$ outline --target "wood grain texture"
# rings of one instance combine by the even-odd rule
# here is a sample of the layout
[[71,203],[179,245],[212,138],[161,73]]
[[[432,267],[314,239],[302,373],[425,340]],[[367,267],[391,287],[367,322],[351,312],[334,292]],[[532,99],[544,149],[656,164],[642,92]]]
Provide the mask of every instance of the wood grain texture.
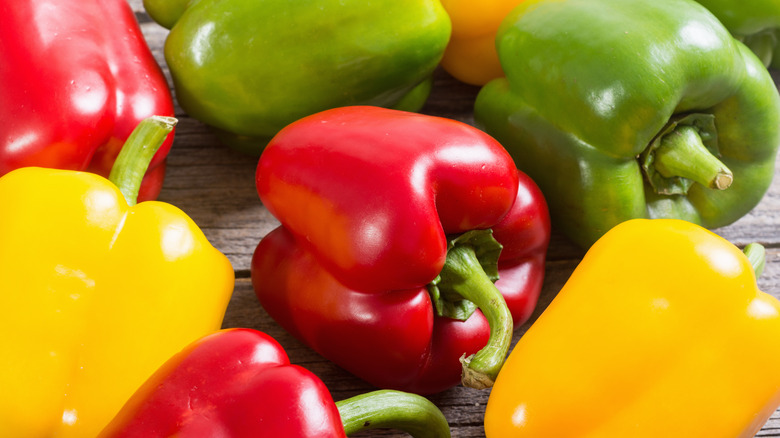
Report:
[[[279,223],[262,205],[255,191],[254,176],[257,158],[240,154],[219,145],[214,137],[204,125],[188,116],[177,105],[177,115],[180,119],[173,148],[169,157],[167,175],[160,200],[174,204],[183,210],[197,222],[212,244],[228,256],[236,271],[237,283],[224,323],[224,327],[248,327],[264,331],[276,338],[286,349],[292,361],[309,369],[324,381],[337,400],[374,389],[321,357],[280,328],[264,311],[255,297],[249,279],[249,265],[252,253],[259,240]],[[714,231],[740,246],[756,241],[767,246],[767,267],[759,282],[760,289],[780,298],[780,179],[776,178],[765,198],[752,212],[732,225]],[[441,408],[451,425],[453,437],[483,437],[482,419],[489,392],[456,387],[429,398]],[[460,83],[441,71],[436,72],[433,94],[424,108],[423,113],[447,117],[473,124],[472,107],[478,88]],[[577,265],[583,252],[555,232],[549,251],[542,297],[534,317],[538,316],[561,288]],[[162,52],[167,31],[153,22],[144,11],[140,0],[128,0],[135,12],[154,55],[170,80]],[[780,437],[780,413],[776,412],[757,436],[764,437]],[[393,431],[373,431],[355,436],[406,436]],[[517,342],[531,322],[516,330],[513,342]],[[780,160],[776,173],[780,174]]]

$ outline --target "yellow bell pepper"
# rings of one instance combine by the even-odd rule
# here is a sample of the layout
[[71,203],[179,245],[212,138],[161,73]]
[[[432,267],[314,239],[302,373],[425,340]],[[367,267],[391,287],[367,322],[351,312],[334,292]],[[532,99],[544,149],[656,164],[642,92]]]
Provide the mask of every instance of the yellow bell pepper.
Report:
[[[233,288],[234,272],[227,258],[211,246],[195,223],[175,206],[156,201],[144,202],[131,207],[115,185],[100,176],[81,172],[24,167],[0,177],[0,389],[0,435],[10,437],[95,437],[143,382],[171,356],[196,339],[219,329]],[[145,143],[150,134],[160,142],[175,123],[167,118],[147,125],[127,141]],[[133,179],[139,185],[145,166]]]
[[452,23],[452,34],[441,63],[442,67],[455,78],[463,82],[474,85],[483,85],[493,79],[504,76],[495,45],[495,40],[498,28],[503,20],[513,8],[520,4],[524,0],[484,0],[479,2],[471,0],[441,0],[442,4],[449,15]]
[[485,427],[486,437],[600,437],[699,437],[718,438],[754,437],[780,403],[780,301],[758,289],[750,260],[732,244],[699,226],[679,220],[636,220],[628,221],[612,229],[591,248],[556,298],[515,346],[498,377],[486,408]]

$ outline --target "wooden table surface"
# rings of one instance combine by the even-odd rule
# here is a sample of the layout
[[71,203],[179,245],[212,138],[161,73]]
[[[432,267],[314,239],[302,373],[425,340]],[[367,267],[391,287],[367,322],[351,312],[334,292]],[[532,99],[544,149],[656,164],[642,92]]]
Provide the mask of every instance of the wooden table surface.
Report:
[[[257,158],[241,154],[221,146],[202,123],[187,116],[177,104],[178,124],[173,148],[169,156],[167,174],[160,200],[176,205],[188,214],[202,229],[212,244],[229,258],[235,268],[236,284],[224,323],[224,327],[247,327],[264,331],[278,340],[286,349],[292,362],[307,368],[321,378],[331,391],[335,401],[375,389],[324,359],[281,329],[264,311],[254,295],[250,281],[249,266],[252,253],[259,240],[279,223],[261,204],[255,190],[254,179]],[[759,282],[760,289],[780,299],[780,178],[776,177],[764,200],[749,214],[730,226],[714,231],[741,247],[751,242],[760,242],[767,248],[767,266]],[[489,393],[458,386],[429,398],[443,411],[451,426],[453,437],[484,437],[483,416]],[[478,88],[460,83],[441,71],[437,71],[432,95],[422,112],[451,118],[473,124],[472,107]],[[581,259],[583,252],[554,232],[548,253],[545,280],[539,304],[532,320],[536,318],[561,288]],[[150,47],[170,82],[170,76],[161,51],[168,31],[153,22],[143,9],[142,0],[128,0],[134,11]],[[776,412],[756,437],[780,437],[780,412]],[[394,431],[370,431],[353,436],[407,436]],[[516,330],[513,341],[519,340],[530,322]],[[780,174],[779,160],[776,173]]]

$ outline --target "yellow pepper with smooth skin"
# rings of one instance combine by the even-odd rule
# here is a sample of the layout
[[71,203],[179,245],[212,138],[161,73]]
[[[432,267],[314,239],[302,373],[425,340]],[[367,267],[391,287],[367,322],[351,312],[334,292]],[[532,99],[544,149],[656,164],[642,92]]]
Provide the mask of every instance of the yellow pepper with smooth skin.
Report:
[[24,167],[0,177],[0,389],[0,435],[10,437],[95,437],[120,409],[128,398],[161,364],[192,341],[219,329],[234,285],[234,272],[228,259],[210,244],[195,223],[176,207],[152,200],[131,207],[115,185],[106,179],[90,173]]
[[738,248],[704,228],[685,221],[635,219],[616,226],[593,245],[556,298],[518,342],[499,375],[488,402],[484,427],[488,438],[508,437],[605,438],[679,437],[752,438],[780,404],[780,301],[758,289],[751,262]]
[[471,0],[440,0],[449,15],[452,23],[452,34],[441,63],[442,67],[455,78],[463,82],[473,85],[483,85],[493,79],[505,76],[497,54],[495,39],[499,26],[505,17],[518,5],[525,0],[485,0],[478,2]]

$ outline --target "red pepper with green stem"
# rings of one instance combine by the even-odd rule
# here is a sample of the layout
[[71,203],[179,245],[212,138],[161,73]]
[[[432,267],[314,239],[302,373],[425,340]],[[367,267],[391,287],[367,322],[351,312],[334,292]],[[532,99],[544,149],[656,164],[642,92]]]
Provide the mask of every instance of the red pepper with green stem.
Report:
[[286,329],[328,359],[376,386],[430,394],[457,385],[461,374],[460,356],[476,355],[463,366],[465,385],[480,387],[490,386],[504,359],[514,327],[529,318],[541,288],[550,223],[545,201],[535,184],[518,170],[502,146],[482,131],[454,120],[371,107],[346,107],[318,113],[289,125],[270,142],[260,159],[257,172],[258,193],[265,206],[282,224],[262,239],[254,253],[251,269],[253,285],[263,307]]
[[396,391],[375,391],[335,403],[323,382],[305,368],[291,364],[285,352],[273,338],[256,330],[235,328],[223,330],[195,341],[169,360],[137,390],[114,419],[100,434],[99,438],[162,437],[261,437],[339,438],[367,428],[399,428],[418,438],[449,438],[450,434],[446,419],[436,406],[423,397]]
[[[174,116],[174,108],[167,82],[147,45],[130,7],[125,0],[20,0],[0,3],[0,90],[0,121],[0,176],[18,168],[31,166],[90,171],[107,177],[122,146],[133,130],[142,120],[153,115]],[[156,198],[162,186],[165,170],[165,159],[173,141],[172,132],[152,159],[139,195],[140,202]]]

